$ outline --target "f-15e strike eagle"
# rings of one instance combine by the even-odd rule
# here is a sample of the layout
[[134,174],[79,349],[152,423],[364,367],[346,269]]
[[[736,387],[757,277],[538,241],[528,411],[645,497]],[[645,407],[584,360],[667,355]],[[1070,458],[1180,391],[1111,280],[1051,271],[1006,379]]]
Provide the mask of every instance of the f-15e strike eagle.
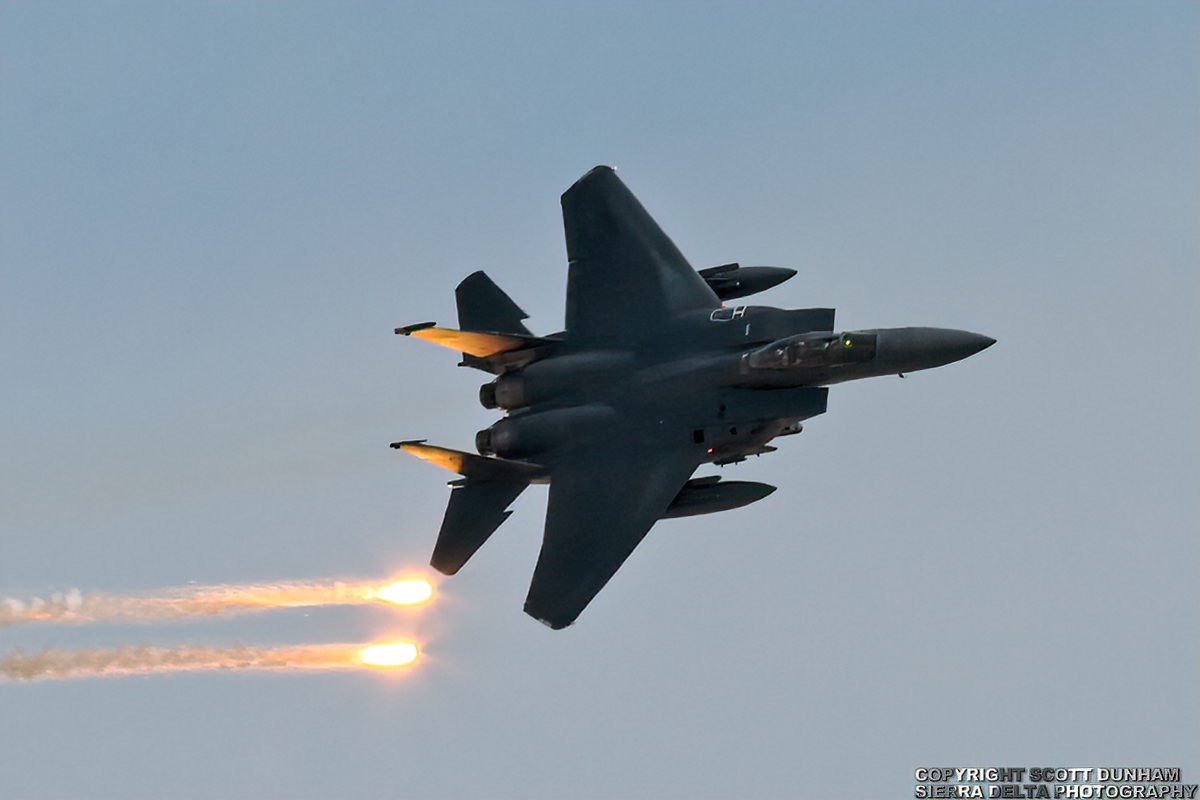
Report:
[[391,445],[458,473],[430,563],[443,574],[454,575],[512,512],[506,509],[530,483],[550,483],[543,543],[523,610],[555,630],[572,624],[659,519],[709,513],[748,505],[775,491],[771,485],[691,476],[701,463],[724,465],[775,450],[768,442],[800,431],[802,421],[825,412],[829,385],[863,378],[912,372],[959,361],[995,343],[992,338],[964,331],[932,328],[874,329],[834,333],[834,309],[786,310],[721,302],[760,292],[793,276],[795,270],[730,264],[696,272],[610,167],[598,166],[579,179],[561,198],[569,265],[564,332],[535,337],[522,322],[528,316],[481,271],[468,276],[456,289],[459,331],[422,323],[395,330],[463,352],[462,364],[498,376],[480,388],[480,403],[506,415],[476,437],[477,455],[405,440]]

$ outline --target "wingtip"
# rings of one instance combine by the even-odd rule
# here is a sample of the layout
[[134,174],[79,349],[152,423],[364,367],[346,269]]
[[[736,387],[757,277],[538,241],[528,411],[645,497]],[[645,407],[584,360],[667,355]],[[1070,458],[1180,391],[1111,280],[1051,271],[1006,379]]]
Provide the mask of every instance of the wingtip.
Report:
[[523,608],[524,613],[531,617],[538,622],[553,630],[560,630],[572,626],[576,621],[578,614],[568,619],[560,615],[547,614],[547,609],[544,608],[540,609],[536,608],[534,604],[527,600]]
[[447,576],[454,576],[461,568],[461,564],[446,563],[445,559],[438,559],[436,552],[430,561],[430,566],[440,573]]
[[538,622],[555,631],[562,630],[574,624],[574,620],[566,622],[555,620],[544,619],[531,615]]
[[572,184],[562,196],[564,198],[588,184],[606,177],[611,176],[615,177],[615,168],[604,165],[597,165],[587,172]]
[[393,449],[406,450],[410,449],[413,446],[425,444],[428,440],[424,439],[419,439],[417,440],[406,440],[390,443],[389,447]]
[[409,336],[418,331],[436,327],[437,322],[428,321],[395,328],[394,333],[400,335]]

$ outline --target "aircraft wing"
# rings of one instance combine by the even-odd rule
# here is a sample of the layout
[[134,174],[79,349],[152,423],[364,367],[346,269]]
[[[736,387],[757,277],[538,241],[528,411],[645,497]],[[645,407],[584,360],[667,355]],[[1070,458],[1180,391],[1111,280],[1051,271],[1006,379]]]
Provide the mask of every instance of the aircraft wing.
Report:
[[720,300],[609,166],[597,166],[581,178],[561,197],[569,267],[566,307],[566,341],[574,348],[630,347],[653,335],[656,325],[683,311],[718,308]]
[[557,630],[570,625],[610,579],[663,514],[699,464],[694,451],[663,449],[650,437],[640,437],[641,446],[609,440],[575,448],[552,467],[543,544],[524,608],[525,612]]

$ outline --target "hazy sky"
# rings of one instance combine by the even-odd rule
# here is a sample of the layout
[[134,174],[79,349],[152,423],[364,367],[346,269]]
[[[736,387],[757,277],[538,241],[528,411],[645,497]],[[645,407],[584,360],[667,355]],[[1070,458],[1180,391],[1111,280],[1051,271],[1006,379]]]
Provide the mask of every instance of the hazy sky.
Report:
[[0,650],[145,644],[293,645],[415,635],[425,658],[406,674],[213,672],[0,684],[0,797],[910,797],[916,766],[1180,766],[1189,782],[1200,780],[1200,617],[1198,519],[1198,13],[1196,3],[429,3],[0,3],[0,7],[0,597],[298,579],[369,578],[425,569],[443,512],[450,475],[386,446],[408,437],[465,449],[496,416],[475,399],[485,374],[455,367],[455,353],[391,334],[394,326],[427,320],[454,325],[453,286],[482,267],[529,313],[535,333],[560,330],[566,269],[558,196],[589,168],[610,163],[697,268],[729,262],[794,266],[798,276],[755,300],[780,307],[836,306],[840,328],[927,325],[977,330],[999,343],[946,369],[833,387],[828,411],[770,455],[722,471],[727,478],[772,482],[780,491],[745,510],[660,523],[574,627],[556,634],[520,612],[540,544],[545,488],[525,492],[511,519],[423,611],[331,607],[168,623],[16,626],[0,630]]

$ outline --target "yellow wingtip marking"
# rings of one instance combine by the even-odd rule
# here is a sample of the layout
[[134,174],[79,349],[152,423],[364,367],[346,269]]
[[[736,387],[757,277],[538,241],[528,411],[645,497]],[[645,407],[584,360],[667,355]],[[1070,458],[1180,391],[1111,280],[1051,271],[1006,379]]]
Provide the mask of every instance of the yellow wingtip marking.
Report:
[[463,453],[435,446],[418,443],[402,443],[399,448],[421,459],[446,469],[460,474],[463,466]]
[[522,338],[500,334],[463,331],[433,327],[415,329],[409,335],[477,357],[484,358],[521,346],[526,341]]

